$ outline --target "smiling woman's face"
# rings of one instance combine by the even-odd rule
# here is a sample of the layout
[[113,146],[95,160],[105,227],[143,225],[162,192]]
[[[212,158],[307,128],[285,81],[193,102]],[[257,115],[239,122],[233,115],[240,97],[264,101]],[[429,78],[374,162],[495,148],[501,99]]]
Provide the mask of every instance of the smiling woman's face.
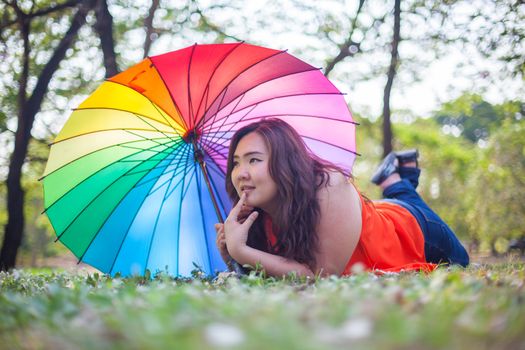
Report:
[[243,137],[239,142],[234,152],[233,161],[233,167],[231,175],[232,182],[239,196],[244,192],[247,196],[246,203],[248,206],[257,207],[267,212],[271,212],[276,206],[277,196],[277,186],[270,175],[269,170],[270,152],[263,137],[256,132],[251,132]]

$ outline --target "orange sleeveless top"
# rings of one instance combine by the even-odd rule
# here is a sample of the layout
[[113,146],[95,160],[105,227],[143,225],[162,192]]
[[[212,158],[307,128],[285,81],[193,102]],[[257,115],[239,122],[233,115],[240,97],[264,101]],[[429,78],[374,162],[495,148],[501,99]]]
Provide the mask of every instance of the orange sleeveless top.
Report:
[[[434,270],[438,265],[426,262],[424,250],[424,237],[416,218],[406,209],[396,204],[378,201],[373,202],[365,201],[359,192],[362,210],[362,228],[359,241],[341,276],[350,275],[355,264],[359,264],[367,270],[371,270],[377,273],[406,271],[411,270],[421,270],[427,272]],[[272,225],[271,219],[266,215],[264,226],[269,247],[275,246],[277,240]]]
[[373,202],[367,201],[359,194],[362,208],[362,228],[359,241],[342,275],[350,275],[355,264],[361,264],[365,269],[380,272],[398,272],[404,270],[421,270],[429,272],[435,269],[438,265],[426,262],[424,248],[424,236],[416,219],[408,210],[401,206],[393,203],[377,201]]

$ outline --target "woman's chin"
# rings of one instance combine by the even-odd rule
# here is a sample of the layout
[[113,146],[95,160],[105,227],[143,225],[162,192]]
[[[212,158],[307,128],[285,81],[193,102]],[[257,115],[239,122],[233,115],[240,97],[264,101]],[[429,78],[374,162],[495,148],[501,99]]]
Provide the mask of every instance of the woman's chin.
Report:
[[245,201],[245,204],[246,206],[255,207],[255,205],[253,205],[253,203],[250,199],[248,195]]

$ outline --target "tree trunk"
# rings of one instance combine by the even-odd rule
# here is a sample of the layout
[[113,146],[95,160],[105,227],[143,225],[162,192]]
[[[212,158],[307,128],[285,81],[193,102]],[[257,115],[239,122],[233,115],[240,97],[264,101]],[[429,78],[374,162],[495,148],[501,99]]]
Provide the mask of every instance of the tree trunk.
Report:
[[106,78],[112,77],[118,73],[118,69],[114,47],[113,30],[113,19],[108,9],[107,2],[106,0],[97,0],[96,9],[96,22],[94,26],[99,36],[104,59],[105,75]]
[[[24,60],[24,68],[21,76],[18,106],[18,125],[15,135],[15,143],[13,152],[11,156],[7,181],[7,199],[8,219],[5,229],[4,239],[0,255],[0,270],[8,270],[15,267],[17,253],[22,241],[24,229],[24,191],[21,184],[22,167],[26,158],[29,142],[31,138],[31,131],[35,118],[47,91],[48,85],[54,73],[58,68],[67,50],[71,45],[79,29],[86,21],[86,15],[93,5],[91,0],[79,5],[79,9],[74,16],[69,29],[55,50],[52,56],[43,69],[39,77],[36,85],[30,98],[26,100],[26,91],[27,71],[24,77],[24,69],[28,69],[29,61],[29,41],[25,39]],[[29,19],[25,17],[26,21],[22,25],[22,35],[29,34],[30,26]]]
[[146,58],[149,54],[151,46],[154,40],[153,34],[155,33],[153,25],[154,16],[156,11],[160,4],[160,0],[152,0],[152,3],[148,15],[144,21],[144,25],[146,33],[144,44],[144,53],[143,57]]
[[391,122],[390,99],[391,91],[397,68],[399,58],[398,51],[398,47],[400,40],[400,13],[401,15],[400,4],[401,0],[395,0],[394,17],[394,30],[391,48],[391,59],[389,69],[388,68],[387,81],[384,91],[383,104],[383,156],[387,155],[393,150],[392,143],[393,136]]
[[352,21],[352,26],[349,34],[346,41],[339,47],[340,51],[337,56],[328,62],[325,70],[324,75],[328,77],[330,73],[340,61],[344,60],[347,57],[355,55],[360,49],[360,43],[355,42],[351,39],[354,33],[357,25],[357,20],[360,13],[364,4],[365,0],[360,0],[355,16]]

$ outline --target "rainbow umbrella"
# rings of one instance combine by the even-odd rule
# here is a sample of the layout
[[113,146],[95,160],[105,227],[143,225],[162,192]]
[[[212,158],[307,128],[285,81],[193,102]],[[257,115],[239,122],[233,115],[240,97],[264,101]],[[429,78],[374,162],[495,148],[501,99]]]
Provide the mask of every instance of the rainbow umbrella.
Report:
[[174,276],[188,276],[197,266],[207,274],[211,275],[226,268],[215,245],[214,223],[227,216],[231,206],[224,187],[228,146],[231,135],[242,126],[265,117],[276,117],[284,120],[296,128],[313,152],[350,170],[355,157],[355,125],[342,95],[319,70],[285,52],[242,43],[197,45],[147,59],[106,81],[74,111],[52,145],[43,179],[45,210],[60,242],[66,246],[82,261],[108,274],[120,273],[124,276],[161,271]]

